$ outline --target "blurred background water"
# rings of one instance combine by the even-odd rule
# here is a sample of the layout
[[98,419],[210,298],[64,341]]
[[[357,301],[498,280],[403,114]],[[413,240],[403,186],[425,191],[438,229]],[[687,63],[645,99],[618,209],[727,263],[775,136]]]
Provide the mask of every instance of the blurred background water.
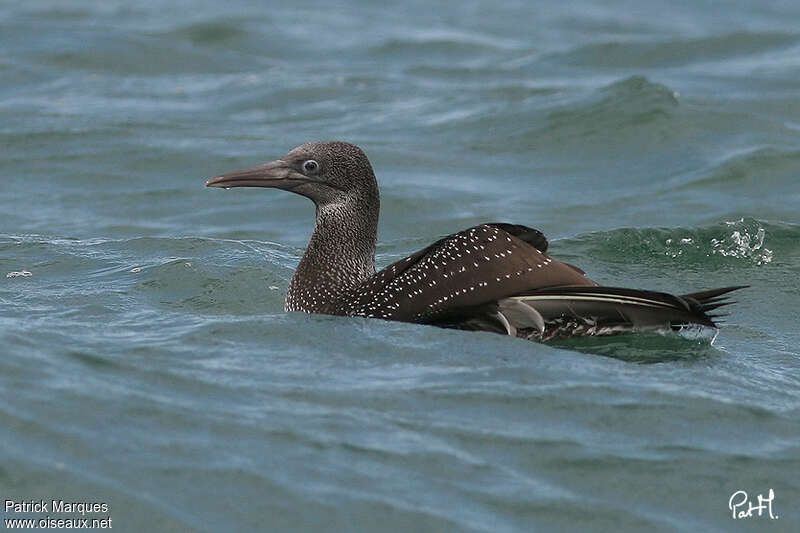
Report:
[[[800,4],[794,1],[623,1],[403,3],[390,8],[363,0],[339,2],[33,1],[0,4],[0,492],[3,498],[108,502],[114,528],[125,531],[796,531],[800,520],[800,327]],[[544,345],[492,335],[376,321],[283,313],[284,292],[313,226],[313,205],[279,190],[204,190],[204,180],[218,173],[275,159],[303,141],[340,138],[361,145],[370,156],[382,189],[379,267],[472,223],[500,220],[535,226],[550,236],[553,255],[581,266],[600,283],[682,292],[747,283],[713,346],[680,338],[642,335]],[[732,519],[727,503],[736,490],[765,495],[772,488],[777,518]],[[5,512],[4,518],[45,515]]]

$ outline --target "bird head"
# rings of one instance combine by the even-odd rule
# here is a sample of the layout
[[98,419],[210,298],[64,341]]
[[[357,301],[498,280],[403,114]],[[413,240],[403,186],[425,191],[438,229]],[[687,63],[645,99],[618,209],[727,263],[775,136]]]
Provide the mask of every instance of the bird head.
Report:
[[308,197],[319,207],[342,203],[350,198],[362,201],[377,200],[378,196],[377,186],[373,170],[364,152],[357,146],[343,142],[314,142],[298,146],[279,159],[262,165],[226,173],[210,179],[205,183],[207,187],[227,188],[238,187],[262,187],[282,189]]

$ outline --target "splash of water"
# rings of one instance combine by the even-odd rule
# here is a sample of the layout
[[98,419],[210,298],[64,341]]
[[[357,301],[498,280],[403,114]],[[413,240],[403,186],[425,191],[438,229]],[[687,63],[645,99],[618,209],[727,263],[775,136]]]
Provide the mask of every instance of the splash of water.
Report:
[[773,258],[773,251],[765,247],[766,230],[757,220],[741,218],[735,221],[727,221],[722,224],[721,230],[713,231],[718,236],[709,238],[700,233],[683,237],[671,237],[664,240],[666,247],[664,253],[670,257],[674,258],[699,252],[707,256],[716,255],[727,257],[752,260],[757,265],[763,265],[771,262]]
[[755,221],[745,222],[743,218],[737,221],[725,222],[725,225],[735,229],[727,236],[721,239],[711,238],[712,254],[718,254],[726,257],[747,258],[753,259],[758,266],[771,262],[773,257],[773,252],[763,246],[766,234],[765,229]]

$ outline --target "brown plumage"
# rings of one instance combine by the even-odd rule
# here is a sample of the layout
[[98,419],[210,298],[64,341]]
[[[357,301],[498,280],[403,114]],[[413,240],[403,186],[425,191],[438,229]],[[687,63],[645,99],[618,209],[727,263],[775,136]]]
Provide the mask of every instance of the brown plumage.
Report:
[[209,187],[268,187],[284,189],[310,198],[316,205],[316,224],[311,240],[291,280],[286,299],[286,311],[370,317],[463,329],[484,330],[540,340],[583,335],[605,335],[635,330],[678,329],[689,326],[717,327],[708,312],[727,304],[724,294],[742,287],[731,287],[678,296],[658,292],[599,286],[576,267],[548,256],[548,242],[542,233],[529,227],[500,223],[483,224],[446,237],[376,273],[374,260],[379,210],[379,193],[372,168],[361,148],[344,142],[319,142],[299,146],[280,159],[267,164],[218,176],[207,181]]

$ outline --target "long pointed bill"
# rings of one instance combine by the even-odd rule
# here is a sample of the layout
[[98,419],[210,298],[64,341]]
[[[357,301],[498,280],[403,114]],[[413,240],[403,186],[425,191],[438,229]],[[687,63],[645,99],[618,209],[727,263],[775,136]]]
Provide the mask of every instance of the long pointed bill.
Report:
[[229,172],[210,179],[206,182],[206,187],[226,188],[239,187],[261,187],[285,189],[290,189],[302,183],[314,181],[297,172],[285,161],[279,159],[269,163],[245,169]]

